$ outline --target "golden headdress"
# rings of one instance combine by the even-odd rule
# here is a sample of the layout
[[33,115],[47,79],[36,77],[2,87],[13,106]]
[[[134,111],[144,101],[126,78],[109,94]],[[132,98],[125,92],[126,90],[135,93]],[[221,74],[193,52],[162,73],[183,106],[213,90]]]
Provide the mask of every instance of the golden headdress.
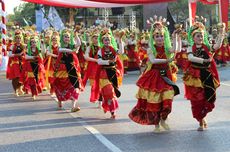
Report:
[[160,34],[164,34],[165,30],[164,27],[168,25],[169,23],[164,17],[163,19],[161,15],[159,18],[155,15],[153,18],[151,16],[149,20],[147,20],[147,24],[151,25],[152,30],[153,28],[152,34],[155,35]]

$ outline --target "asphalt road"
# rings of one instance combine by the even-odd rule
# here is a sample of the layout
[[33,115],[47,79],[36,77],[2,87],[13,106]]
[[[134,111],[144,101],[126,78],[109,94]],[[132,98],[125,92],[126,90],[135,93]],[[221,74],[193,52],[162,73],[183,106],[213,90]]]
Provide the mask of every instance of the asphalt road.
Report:
[[128,118],[128,114],[135,105],[137,101],[135,97],[137,90],[135,83],[138,77],[138,73],[129,73],[129,75],[125,76],[123,84],[121,88],[122,95],[118,102],[120,107],[117,113],[118,116],[116,120],[111,120],[109,114],[104,114],[103,111],[97,108],[97,104],[93,104],[89,102],[90,89],[87,85],[85,92],[80,95],[79,104],[82,110],[74,114],[69,112],[71,106],[70,102],[65,102],[63,110],[57,110],[57,104],[51,96],[45,92],[39,96],[37,101],[32,101],[31,96],[27,95],[20,97],[15,97],[12,91],[11,82],[5,79],[4,73],[0,75],[0,152],[60,152],[64,151],[75,152],[133,152],[226,152],[230,151],[230,74],[230,68],[223,68],[219,70],[222,82],[222,86],[218,89],[216,107],[213,112],[210,113],[207,118],[209,126],[208,130],[201,132],[196,131],[198,124],[192,117],[190,103],[184,97],[183,84],[179,75],[178,84],[181,90],[181,94],[175,98],[173,105],[173,109],[168,120],[171,130],[167,132],[163,132],[159,134],[153,133],[154,126],[144,126],[134,123]]

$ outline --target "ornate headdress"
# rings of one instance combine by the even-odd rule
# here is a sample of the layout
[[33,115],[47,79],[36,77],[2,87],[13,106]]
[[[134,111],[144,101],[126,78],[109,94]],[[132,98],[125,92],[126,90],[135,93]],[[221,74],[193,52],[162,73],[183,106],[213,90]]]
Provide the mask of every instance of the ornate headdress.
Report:
[[22,39],[23,38],[22,31],[23,30],[17,29],[16,28],[14,35],[14,41],[16,37],[20,37]]
[[196,16],[193,24],[190,28],[188,32],[188,40],[191,46],[194,44],[193,38],[196,32],[197,33],[202,33],[204,36],[204,44],[209,47],[208,36],[207,31],[206,33],[206,29],[204,25],[206,21],[206,18]]
[[113,25],[108,22],[104,21],[105,22],[102,22],[100,26],[102,27],[102,29],[99,35],[98,39],[99,47],[103,48],[102,47],[104,46],[103,41],[104,38],[110,38],[111,42],[111,46],[116,50],[117,50],[117,44],[112,32],[110,28],[110,27]]
[[62,31],[60,37],[60,38],[61,47],[64,47],[64,36],[68,35],[69,37],[70,35],[70,43],[71,47],[74,46],[74,36],[73,31],[70,31],[72,30],[67,28],[63,30]]
[[153,38],[155,36],[153,35],[159,34],[163,34],[164,36],[164,44],[165,52],[168,58],[169,58],[173,55],[169,52],[169,50],[172,46],[171,45],[170,35],[168,30],[167,25],[169,25],[169,23],[166,19],[161,17],[160,15],[159,19],[155,14],[154,18],[149,18],[151,19],[147,20],[147,24],[150,24],[151,25],[150,36],[150,46],[152,51],[155,57],[157,53],[155,46],[155,42]]

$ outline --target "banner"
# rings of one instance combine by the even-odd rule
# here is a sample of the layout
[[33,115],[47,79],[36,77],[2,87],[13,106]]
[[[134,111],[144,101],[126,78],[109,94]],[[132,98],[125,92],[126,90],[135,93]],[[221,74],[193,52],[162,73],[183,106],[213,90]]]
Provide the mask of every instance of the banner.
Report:
[[61,30],[65,28],[65,27],[59,15],[58,14],[57,10],[53,7],[50,7],[48,17],[50,23],[55,29],[56,30]]
[[40,32],[43,30],[43,23],[44,13],[42,11],[44,10],[41,10],[45,8],[42,8],[38,10],[35,10],[36,22],[36,30]]

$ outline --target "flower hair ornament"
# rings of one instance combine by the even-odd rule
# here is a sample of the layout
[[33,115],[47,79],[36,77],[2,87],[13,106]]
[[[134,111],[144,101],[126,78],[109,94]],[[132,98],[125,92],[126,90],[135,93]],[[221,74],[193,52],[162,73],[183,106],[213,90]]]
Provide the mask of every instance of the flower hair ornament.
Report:
[[168,30],[167,25],[169,25],[169,23],[166,19],[161,17],[162,16],[158,17],[155,15],[152,19],[152,16],[148,21],[147,19],[147,24],[151,25],[150,36],[150,44],[149,44],[154,56],[158,55],[157,54],[157,52],[155,46],[155,42],[153,37],[156,35],[160,35],[159,34],[164,36],[164,47],[167,58],[171,58],[173,55],[173,54],[169,52],[169,50],[172,46],[171,44],[170,35]]

